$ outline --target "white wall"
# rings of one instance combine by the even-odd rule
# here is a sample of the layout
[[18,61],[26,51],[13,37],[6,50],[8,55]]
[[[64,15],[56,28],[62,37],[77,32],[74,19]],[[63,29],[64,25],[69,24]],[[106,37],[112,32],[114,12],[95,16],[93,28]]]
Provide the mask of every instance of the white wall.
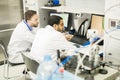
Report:
[[9,11],[8,14],[9,12],[9,19],[10,17],[9,23],[12,24],[16,24],[20,22],[22,20],[23,14],[22,4],[20,3],[22,3],[21,0],[8,0],[8,5],[9,9],[8,7]]
[[0,25],[12,24],[16,24],[21,21],[22,17],[22,11],[21,4],[21,0],[0,0]]

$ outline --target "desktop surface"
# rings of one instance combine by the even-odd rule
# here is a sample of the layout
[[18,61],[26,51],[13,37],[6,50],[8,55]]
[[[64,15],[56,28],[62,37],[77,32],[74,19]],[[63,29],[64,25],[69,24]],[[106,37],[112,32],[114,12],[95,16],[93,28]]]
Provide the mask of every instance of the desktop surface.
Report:
[[[94,80],[115,80],[118,75],[119,75],[118,71],[109,67],[105,66],[105,69],[109,72],[106,74],[102,74],[98,73],[99,67],[98,70],[97,68],[95,72],[91,74],[91,76],[94,76]],[[82,79],[80,80],[82,80],[86,79],[84,78],[90,75],[87,73],[87,72],[81,72],[83,73],[78,73],[78,75],[76,75]],[[66,70],[75,76],[75,69],[68,69]],[[69,79],[68,78],[68,80],[69,80]],[[78,80],[79,80],[79,79],[78,78]]]

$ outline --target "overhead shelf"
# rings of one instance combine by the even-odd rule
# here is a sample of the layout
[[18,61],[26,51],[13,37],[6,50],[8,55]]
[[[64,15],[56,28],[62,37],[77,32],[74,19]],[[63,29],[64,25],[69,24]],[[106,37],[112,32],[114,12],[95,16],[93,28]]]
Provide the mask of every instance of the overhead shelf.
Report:
[[90,8],[86,7],[88,8],[82,8],[82,7],[78,9],[74,9],[70,7],[65,6],[53,7],[44,7],[46,6],[40,8],[42,9],[55,10],[58,12],[62,12],[75,13],[86,13],[95,14],[104,15],[104,9],[100,9]]
[[45,9],[52,10],[56,10],[60,7],[47,7],[43,6],[45,7],[41,7],[41,9]]

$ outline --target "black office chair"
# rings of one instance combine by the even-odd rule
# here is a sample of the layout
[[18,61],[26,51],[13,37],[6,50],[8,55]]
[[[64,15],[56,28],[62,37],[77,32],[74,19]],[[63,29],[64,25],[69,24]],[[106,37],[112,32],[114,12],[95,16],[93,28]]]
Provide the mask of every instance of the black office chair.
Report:
[[[19,77],[17,76],[11,76],[10,78],[9,73],[9,66],[12,65],[12,66],[17,65],[24,64],[22,63],[11,63],[9,60],[9,58],[6,47],[5,46],[5,45],[1,39],[0,42],[0,46],[4,55],[5,59],[4,60],[4,70],[3,74],[4,78],[8,80],[8,79],[16,77]],[[7,64],[7,65],[6,66],[6,64]]]
[[[27,54],[30,54],[27,52],[21,52],[24,62],[26,66],[25,72],[26,70],[25,74],[26,72],[27,74],[28,70],[34,73],[35,74],[36,74],[38,66],[39,66],[39,63],[28,56]],[[26,80],[26,77],[25,78]]]

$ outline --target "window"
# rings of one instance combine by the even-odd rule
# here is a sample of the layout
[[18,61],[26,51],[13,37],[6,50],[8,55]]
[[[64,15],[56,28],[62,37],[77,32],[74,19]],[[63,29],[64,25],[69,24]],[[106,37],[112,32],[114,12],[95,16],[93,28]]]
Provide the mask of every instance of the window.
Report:
[[50,13],[50,16],[55,15],[59,16],[63,18],[64,26],[66,29],[68,26],[68,22],[69,14],[67,13]]

